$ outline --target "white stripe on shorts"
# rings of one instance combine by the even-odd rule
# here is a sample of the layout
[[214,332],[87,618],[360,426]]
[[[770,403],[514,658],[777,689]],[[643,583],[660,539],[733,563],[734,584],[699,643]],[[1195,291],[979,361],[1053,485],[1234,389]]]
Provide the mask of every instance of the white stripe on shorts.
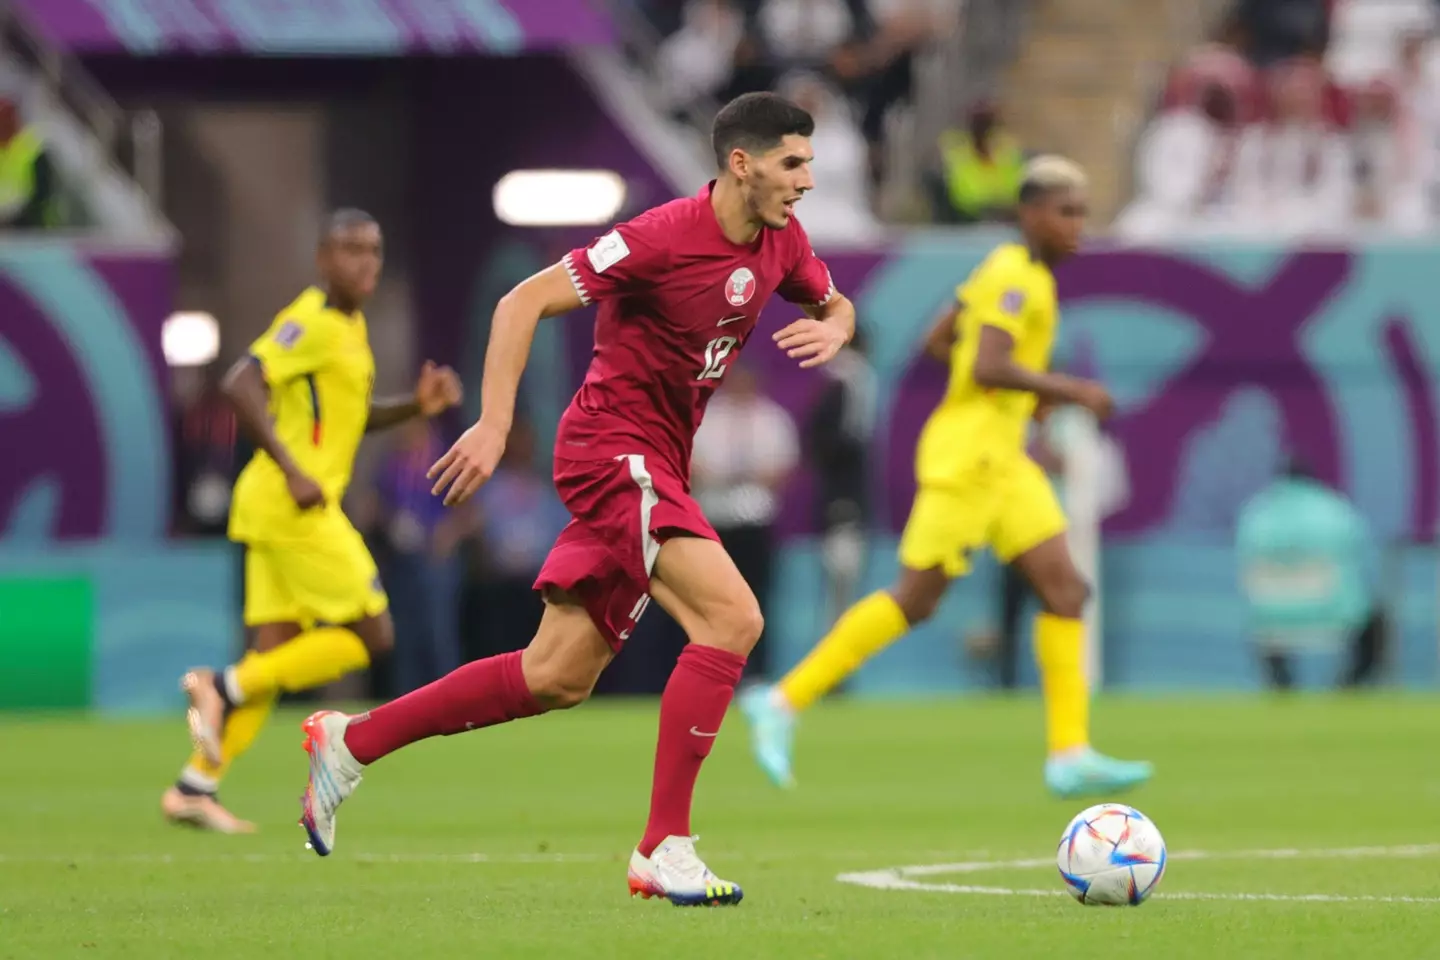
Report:
[[616,458],[626,460],[632,478],[640,489],[641,495],[640,518],[640,535],[645,569],[647,576],[652,574],[660,547],[659,541],[654,538],[650,531],[651,513],[660,500],[654,489],[652,478],[646,467],[644,455],[630,454]]

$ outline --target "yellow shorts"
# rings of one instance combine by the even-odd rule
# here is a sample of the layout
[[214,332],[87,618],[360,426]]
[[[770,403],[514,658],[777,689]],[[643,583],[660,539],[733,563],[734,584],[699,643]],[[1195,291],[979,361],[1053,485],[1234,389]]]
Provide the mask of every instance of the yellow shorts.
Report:
[[389,605],[375,564],[360,534],[338,509],[317,522],[305,523],[305,536],[275,537],[246,544],[244,621],[248,627],[268,623],[299,623],[308,627],[318,623],[338,625],[352,623],[383,612]]
[[925,486],[919,488],[900,542],[899,559],[903,566],[917,571],[940,567],[952,580],[969,572],[971,553],[989,546],[1000,560],[1006,563],[1064,532],[1068,523],[1049,480],[1034,460],[1022,455],[999,468],[978,468],[968,471],[966,481],[951,487]]

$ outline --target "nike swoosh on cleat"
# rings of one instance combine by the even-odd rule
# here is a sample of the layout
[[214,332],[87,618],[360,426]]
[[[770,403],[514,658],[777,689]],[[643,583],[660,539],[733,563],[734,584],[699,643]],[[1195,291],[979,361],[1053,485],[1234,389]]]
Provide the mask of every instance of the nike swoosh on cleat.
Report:
[[717,737],[719,731],[713,732],[703,732],[693,725],[689,732],[693,735],[701,737],[706,737],[710,738]]

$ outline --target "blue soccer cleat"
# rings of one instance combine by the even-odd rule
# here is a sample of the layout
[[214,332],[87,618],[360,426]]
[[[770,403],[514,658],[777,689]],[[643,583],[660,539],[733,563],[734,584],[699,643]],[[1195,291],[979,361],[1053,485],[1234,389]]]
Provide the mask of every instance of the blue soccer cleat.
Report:
[[1088,796],[1109,795],[1133,788],[1149,780],[1153,774],[1153,767],[1149,762],[1116,760],[1088,748],[1072,755],[1047,760],[1045,767],[1045,782],[1050,791],[1059,797],[1067,799]]
[[752,752],[758,765],[775,786],[786,788],[795,786],[792,771],[793,737],[795,722],[794,713],[777,702],[773,686],[759,685],[744,691],[738,699],[738,705],[750,725]]

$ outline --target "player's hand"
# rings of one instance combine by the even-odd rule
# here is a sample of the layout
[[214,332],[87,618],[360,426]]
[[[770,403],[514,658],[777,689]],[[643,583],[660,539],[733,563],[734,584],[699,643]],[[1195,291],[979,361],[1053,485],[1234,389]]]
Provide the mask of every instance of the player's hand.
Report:
[[786,351],[791,359],[801,359],[800,368],[809,368],[824,364],[833,358],[847,342],[847,338],[842,330],[834,324],[805,316],[775,333],[773,339],[779,348]]
[[1076,385],[1075,403],[1089,410],[1098,420],[1103,421],[1109,418],[1113,412],[1113,400],[1107,389],[1100,383],[1093,381],[1081,381]]
[[463,395],[461,383],[455,371],[447,366],[438,366],[428,359],[422,366],[414,393],[414,399],[422,415],[431,417],[459,404]]
[[444,505],[451,506],[461,504],[476,492],[492,475],[505,449],[506,434],[482,422],[471,426],[428,471],[427,477],[436,481],[432,489],[434,495],[445,494]]
[[1044,401],[1038,401],[1032,414],[1032,418],[1036,423],[1044,425],[1056,408],[1056,404]]
[[325,502],[324,492],[317,482],[301,472],[295,471],[286,475],[286,482],[289,493],[296,504],[302,511],[323,506]]

